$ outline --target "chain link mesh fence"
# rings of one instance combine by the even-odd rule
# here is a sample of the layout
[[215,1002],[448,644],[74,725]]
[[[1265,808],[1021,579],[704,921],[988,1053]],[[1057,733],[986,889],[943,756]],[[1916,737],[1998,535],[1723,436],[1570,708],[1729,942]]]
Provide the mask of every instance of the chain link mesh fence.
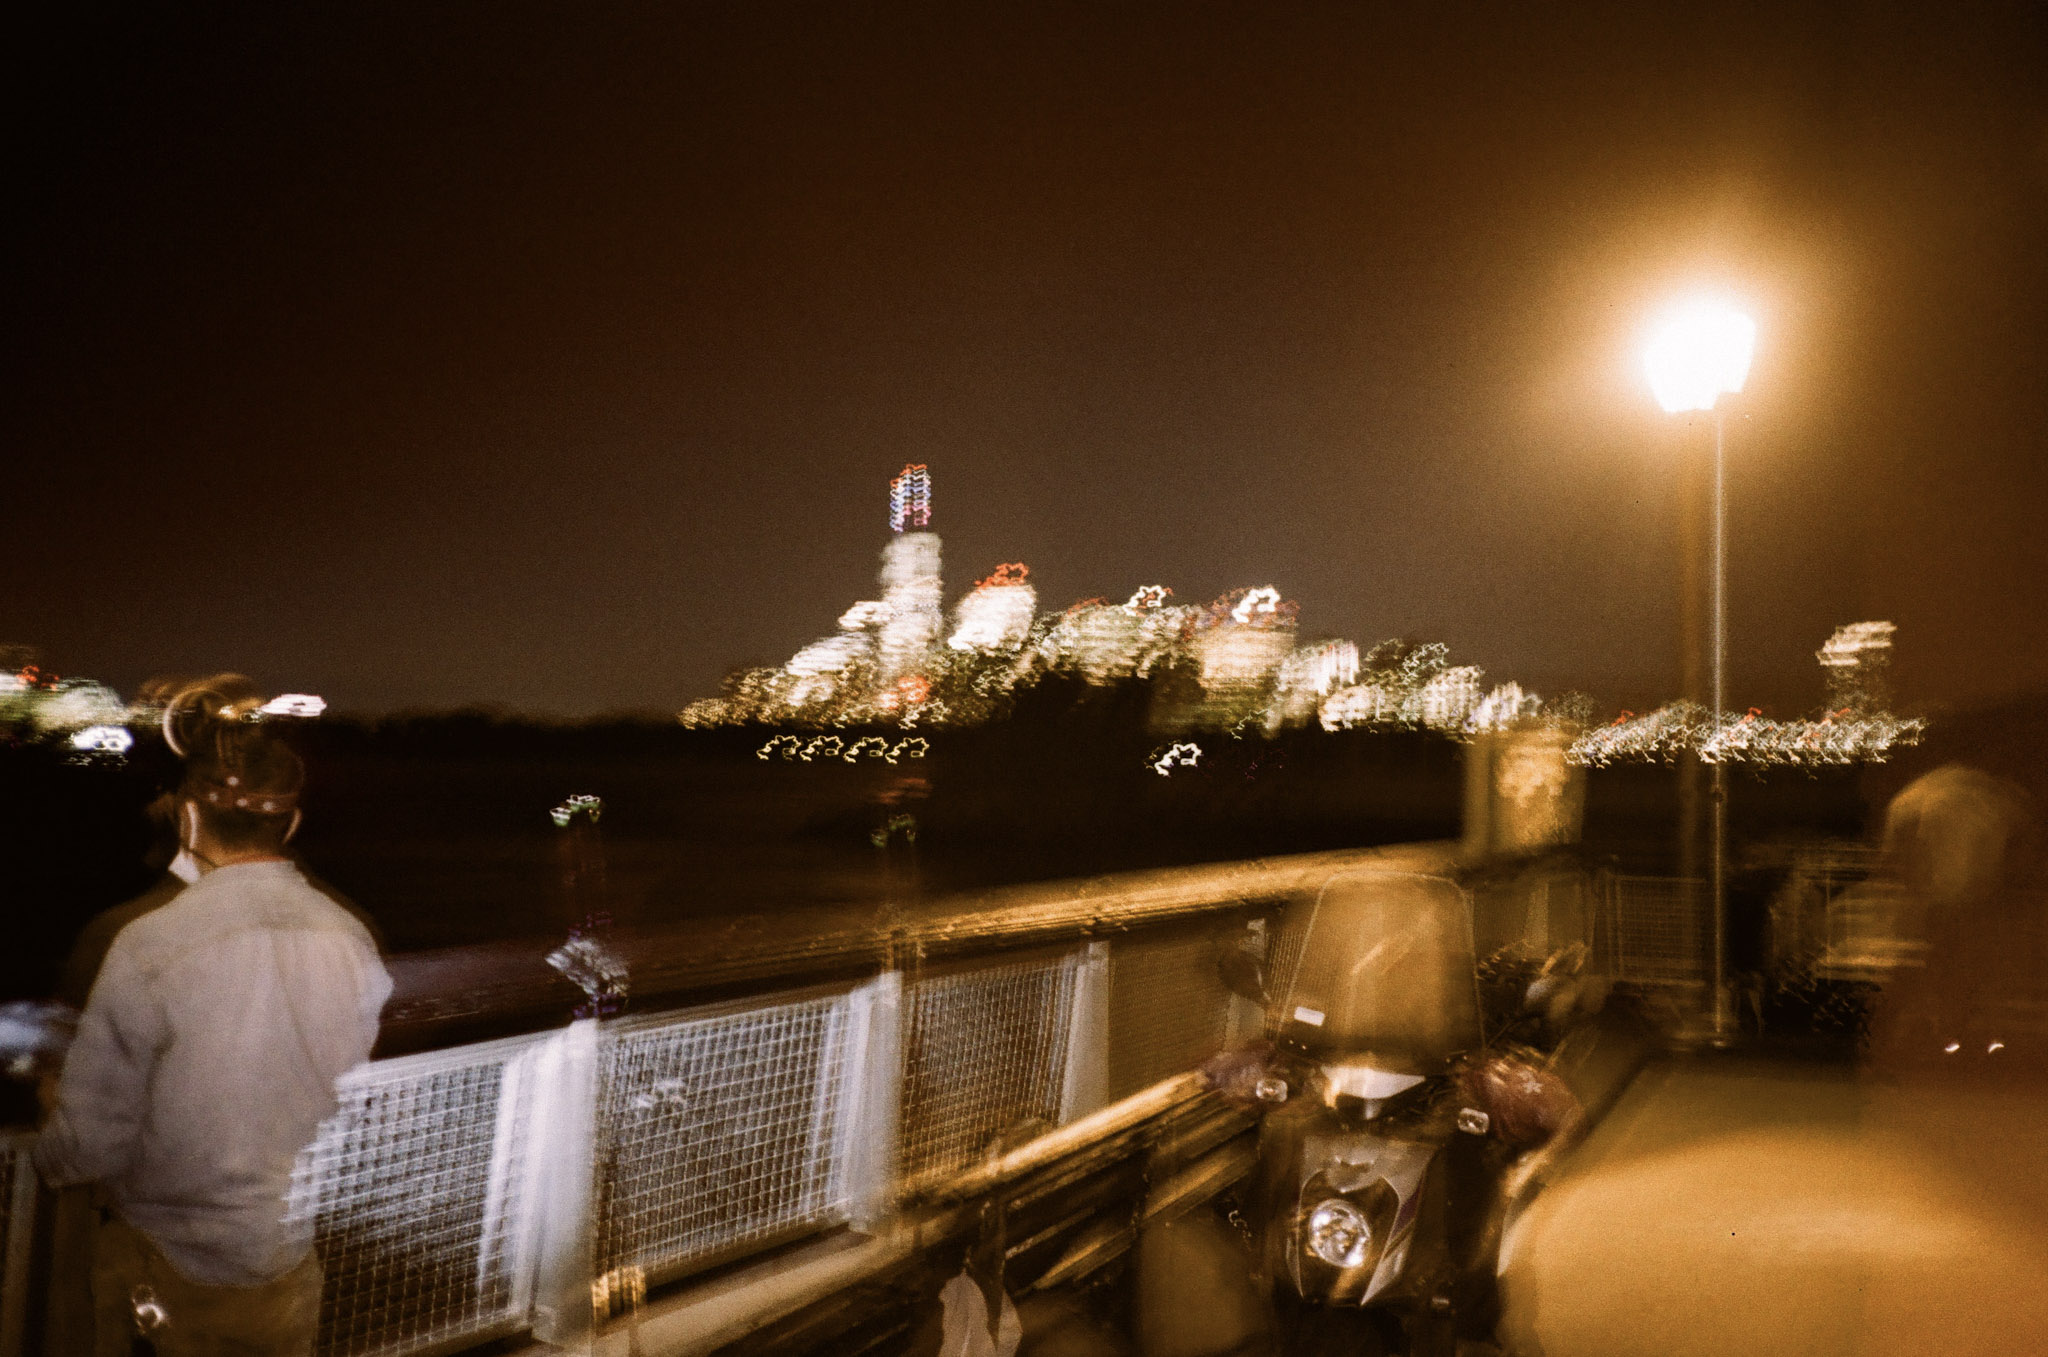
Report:
[[1269,1002],[1265,1017],[1268,1030],[1276,1030],[1285,1017],[1281,1010],[1286,996],[1291,992],[1313,911],[1313,900],[1305,899],[1294,902],[1267,920],[1266,963],[1264,973]]
[[1867,1041],[1872,1010],[1883,983],[1898,966],[1916,959],[1918,926],[1902,916],[1903,894],[1877,874],[1880,856],[1870,845],[1839,842],[1806,845],[1793,854],[1769,905],[1763,1022],[1768,1031],[1803,1033],[1843,1041],[1860,1050]]
[[1602,877],[1601,910],[1595,932],[1595,964],[1617,979],[1646,985],[1690,987],[1705,986],[1709,969],[1709,930],[1706,924],[1704,883],[1695,878],[1675,878],[1608,873]]
[[1232,995],[1223,983],[1218,959],[1225,948],[1265,942],[1263,929],[1253,936],[1237,921],[1237,927],[1220,930],[1211,924],[1155,928],[1114,938],[1110,945],[1108,1009],[1108,1098],[1113,1101],[1131,1095],[1159,1081],[1192,1069],[1225,1047],[1231,1037]]
[[842,994],[706,1014],[638,1019],[606,1032],[599,1096],[600,1153],[598,1251],[601,1271],[632,1267],[655,1279],[787,1234],[844,1220],[848,1198],[840,1151],[840,1122],[856,1072],[846,1069],[848,1002]]
[[521,1330],[527,1301],[518,1251],[530,1121],[519,1064],[538,1039],[521,1039],[372,1063],[344,1077],[339,1088],[340,1108],[297,1162],[292,1209],[312,1219],[326,1277],[316,1352],[325,1357],[414,1354]]
[[1074,993],[1074,964],[1069,954],[1038,955],[1002,961],[984,962],[921,975],[906,991],[908,1015],[904,1054],[901,1167],[906,1184],[918,1184],[977,1163],[994,1148],[1004,1148],[1058,1122]]
[[[316,1351],[323,1357],[424,1357],[519,1335],[577,1295],[584,1282],[563,1283],[554,1263],[582,1256],[596,1283],[617,1277],[641,1288],[886,1209],[894,1192],[915,1192],[1079,1115],[1198,1065],[1259,1016],[1231,995],[1218,962],[1231,947],[1263,956],[1276,994],[1292,970],[1305,913],[1220,903],[1214,911],[1141,927],[1091,945],[1080,931],[1061,945],[985,953],[861,985],[784,992],[744,1002],[604,1022],[571,1044],[566,1030],[372,1062],[339,1081],[337,1109],[296,1163],[289,1211],[312,1232],[326,1276]],[[33,1200],[26,1139],[0,1144],[0,1249],[9,1262],[0,1320],[23,1313]]]

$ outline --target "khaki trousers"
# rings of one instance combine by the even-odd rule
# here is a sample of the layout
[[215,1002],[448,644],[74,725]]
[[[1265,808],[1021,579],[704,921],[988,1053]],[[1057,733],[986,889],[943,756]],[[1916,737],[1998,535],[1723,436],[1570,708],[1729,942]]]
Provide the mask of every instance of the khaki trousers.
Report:
[[96,1231],[93,1254],[94,1357],[130,1357],[136,1335],[136,1289],[146,1287],[165,1317],[162,1324],[143,1335],[152,1342],[159,1357],[304,1357],[311,1352],[318,1325],[323,1271],[314,1253],[277,1280],[254,1286],[209,1286],[191,1282],[177,1272],[148,1238],[108,1211]]

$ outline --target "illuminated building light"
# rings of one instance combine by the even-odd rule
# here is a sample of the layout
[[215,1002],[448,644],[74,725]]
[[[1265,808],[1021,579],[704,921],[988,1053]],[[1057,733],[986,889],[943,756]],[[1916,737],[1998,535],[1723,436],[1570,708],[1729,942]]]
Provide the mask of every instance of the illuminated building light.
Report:
[[972,681],[973,692],[977,697],[992,699],[1007,695],[1020,679],[1015,666],[986,668],[976,674]]
[[1098,598],[1067,608],[1045,637],[1052,669],[1079,674],[1092,685],[1104,685],[1133,674],[1140,656],[1142,616]]
[[776,704],[792,713],[811,710],[839,699],[852,671],[863,668],[870,662],[874,646],[866,632],[841,632],[807,645],[788,661],[784,670],[786,677],[775,696]]
[[822,674],[797,678],[784,689],[775,708],[785,715],[813,720],[824,714],[820,709],[827,708],[841,696],[839,675],[833,674]]
[[1684,751],[1696,749],[1710,729],[1711,721],[1706,708],[1682,699],[1641,717],[1626,711],[1611,724],[1588,732],[1575,740],[1568,753],[1573,762],[1601,767],[1617,761],[1671,761]]
[[1356,644],[1348,641],[1327,641],[1296,648],[1282,661],[1279,679],[1284,686],[1298,686],[1320,697],[1355,682],[1359,668],[1359,656]]
[[799,760],[805,762],[836,759],[852,764],[865,757],[881,759],[893,764],[901,758],[924,758],[928,752],[930,743],[922,737],[909,737],[892,745],[885,737],[869,735],[848,742],[835,735],[824,735],[805,740],[791,734],[782,734],[772,738],[755,751],[756,757],[765,761],[778,755],[785,761]]
[[678,714],[678,722],[686,728],[695,729],[706,729],[728,724],[734,719],[730,702],[723,698],[707,698],[693,701],[685,706]]
[[921,531],[902,533],[890,540],[884,550],[881,580],[883,596],[890,614],[878,629],[879,678],[885,684],[925,663],[927,653],[937,645],[943,629],[942,601],[941,542],[935,534]]
[[1890,651],[1896,627],[1892,622],[1869,621],[1840,626],[1816,653],[1816,657],[1824,667],[1850,667],[1863,663],[1868,656]]
[[1195,640],[1193,650],[1199,666],[1199,682],[1205,693],[1216,694],[1238,693],[1263,687],[1274,678],[1293,646],[1292,630],[1270,629],[1256,625],[1226,625],[1205,630]]
[[323,714],[327,705],[320,696],[308,694],[288,693],[277,696],[257,709],[262,715],[303,718],[317,718]]
[[856,603],[838,618],[838,626],[843,630],[849,631],[870,629],[883,625],[889,618],[891,609],[887,603],[879,600],[869,600]]
[[575,929],[566,942],[546,956],[547,963],[583,990],[587,1001],[575,1011],[577,1017],[601,1017],[613,1015],[622,1010],[629,993],[629,976],[626,961],[601,940]]
[[1200,745],[1192,741],[1174,743],[1163,752],[1150,760],[1150,766],[1160,776],[1170,776],[1173,768],[1178,767],[1196,768],[1203,753]]
[[[1270,585],[1232,590],[1204,606],[1173,606],[1167,585],[1143,584],[1119,604],[1087,598],[1058,613],[1040,614],[1028,565],[1001,562],[959,601],[945,627],[941,540],[930,531],[930,467],[912,463],[891,481],[891,538],[881,552],[880,597],[857,602],[838,616],[838,635],[811,642],[778,668],[737,671],[725,678],[723,696],[689,703],[677,716],[686,728],[757,724],[846,729],[851,744],[804,735],[786,743],[771,739],[755,751],[761,759],[844,760],[922,756],[858,733],[861,728],[974,725],[1001,718],[1020,690],[1056,674],[1074,674],[1100,686],[1182,670],[1195,682],[1168,684],[1151,695],[1149,720],[1164,734],[1213,729],[1239,736],[1319,720],[1326,729],[1368,726],[1426,727],[1463,735],[1468,722],[1501,719],[1503,694],[1481,697],[1483,673],[1473,666],[1451,667],[1444,646],[1389,641],[1364,658],[1348,640],[1297,645],[1299,606]],[[1517,692],[1511,705],[1519,720],[1541,705]]]
[[1509,682],[1493,689],[1472,711],[1465,723],[1466,731],[1473,732],[1501,729],[1538,715],[1541,710],[1541,701],[1534,694],[1525,694],[1518,684]]
[[986,654],[1015,651],[1025,643],[1036,615],[1036,590],[1024,581],[1029,569],[1021,564],[1004,564],[982,581],[955,607],[954,629],[946,644],[950,650]]
[[1231,611],[1231,619],[1241,625],[1250,624],[1257,618],[1276,618],[1281,608],[1282,600],[1277,588],[1263,587],[1246,591]]
[[1481,701],[1484,681],[1483,670],[1476,666],[1451,666],[1432,675],[1423,686],[1419,695],[1420,721],[1425,727],[1438,730],[1461,730]]
[[54,690],[61,682],[61,677],[57,674],[32,663],[23,665],[9,676],[12,681],[5,686],[7,690],[21,692]]
[[1857,715],[1875,714],[1889,708],[1887,679],[1895,625],[1884,621],[1866,621],[1838,627],[1815,654],[1826,676],[1827,706],[1830,711],[1848,709]]
[[1404,692],[1418,691],[1430,678],[1444,669],[1448,663],[1448,647],[1440,643],[1419,643],[1398,640],[1383,642],[1373,648],[1363,666],[1369,671],[1386,674],[1391,682]]
[[1670,761],[1689,749],[1707,763],[1810,767],[1885,761],[1897,749],[1919,743],[1927,725],[1919,718],[1901,718],[1882,712],[1860,717],[1845,709],[1815,720],[1775,721],[1754,709],[1740,718],[1724,718],[1717,732],[1707,709],[1681,700],[1641,718],[1627,712],[1613,724],[1586,733],[1574,742],[1569,753],[1574,762],[1598,766],[1621,761]]
[[1196,624],[1203,610],[1190,606],[1161,606],[1139,613],[1139,626],[1134,673],[1141,678],[1149,677],[1155,670],[1170,664],[1181,654],[1182,639]]
[[989,588],[1024,584],[1029,574],[1029,567],[1020,561],[1011,563],[1000,563],[990,575],[977,582],[976,588]]
[[1162,607],[1172,591],[1169,587],[1161,585],[1148,585],[1137,588],[1123,606],[1128,611],[1139,613],[1149,612]]
[[1480,701],[1481,671],[1474,666],[1461,666],[1422,678],[1397,670],[1367,668],[1361,682],[1333,690],[1318,706],[1318,719],[1326,730],[1366,727],[1405,728],[1424,727],[1462,734],[1467,718]]
[[1330,694],[1319,706],[1318,715],[1319,723],[1327,731],[1391,724],[1397,719],[1399,707],[1386,688],[1378,684],[1356,684]]
[[1391,639],[1375,645],[1362,661],[1354,664],[1349,655],[1331,658],[1325,670],[1333,680],[1316,705],[1315,716],[1327,731],[1358,728],[1426,728],[1462,738],[1484,699],[1484,671],[1473,665],[1448,665],[1448,646]]
[[870,843],[877,848],[886,848],[893,837],[900,833],[906,843],[915,844],[918,828],[915,817],[905,812],[893,816],[883,825],[870,833]]
[[1270,734],[1288,726],[1300,725],[1318,714],[1321,701],[1334,690],[1351,685],[1358,675],[1359,659],[1356,645],[1348,641],[1328,641],[1296,648],[1281,663],[1265,725]]
[[908,464],[891,482],[891,526],[893,532],[920,531],[929,526],[931,493],[930,475],[926,464]]
[[822,639],[804,647],[786,663],[785,669],[791,676],[804,677],[840,673],[869,657],[870,645],[865,635],[848,632]]
[[99,725],[120,725],[127,717],[127,706],[111,688],[92,680],[58,680],[52,688],[40,688],[31,681],[30,690],[41,694],[30,717],[36,726],[45,732],[64,731]]
[[73,749],[79,752],[124,754],[132,748],[134,743],[133,735],[126,727],[117,725],[92,725],[76,731],[69,740]]
[[1918,744],[1924,733],[1925,722],[1916,718],[1899,718],[1886,713],[1858,717],[1840,711],[1815,720],[1777,722],[1753,710],[1738,721],[1725,723],[1699,747],[1702,762],[1802,766],[1845,765],[1860,762],[1884,762],[1894,749]]
[[569,797],[564,803],[551,809],[550,816],[556,826],[566,828],[579,817],[587,819],[589,823],[596,824],[600,819],[603,808],[602,798],[594,795],[580,794]]

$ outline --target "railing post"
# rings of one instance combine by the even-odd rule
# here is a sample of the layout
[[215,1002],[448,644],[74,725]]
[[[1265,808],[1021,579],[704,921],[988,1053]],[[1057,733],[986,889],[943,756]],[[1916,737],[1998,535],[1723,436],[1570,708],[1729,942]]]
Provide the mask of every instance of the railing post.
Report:
[[837,1122],[838,1147],[836,1157],[841,1169],[850,1225],[871,1234],[892,1214],[898,1169],[899,1121],[903,1079],[903,989],[901,972],[890,968],[848,995],[846,1043],[840,1095],[843,1103]]
[[24,1350],[29,1293],[31,1250],[35,1238],[37,1177],[30,1155],[31,1138],[24,1136],[0,1142],[0,1154],[9,1160],[6,1199],[0,1203],[0,1237],[5,1240],[4,1253],[0,1253],[0,1357],[18,1357]]
[[[1223,1040],[1228,1049],[1264,1036],[1267,1018],[1266,1007],[1229,989],[1224,989]],[[1268,989],[1278,989],[1287,982],[1274,974],[1275,949],[1273,939],[1277,921],[1259,915],[1246,921],[1244,947],[1260,959],[1260,975]]]
[[1072,986],[1060,1103],[1059,1123],[1065,1125],[1106,1105],[1109,1085],[1109,992],[1110,942],[1095,939],[1069,960]]
[[595,1219],[598,1137],[599,1020],[588,1018],[576,1020],[538,1050],[532,1070],[532,1140],[528,1149],[528,1191],[533,1268],[533,1333],[542,1341],[560,1346],[588,1339],[594,1330]]

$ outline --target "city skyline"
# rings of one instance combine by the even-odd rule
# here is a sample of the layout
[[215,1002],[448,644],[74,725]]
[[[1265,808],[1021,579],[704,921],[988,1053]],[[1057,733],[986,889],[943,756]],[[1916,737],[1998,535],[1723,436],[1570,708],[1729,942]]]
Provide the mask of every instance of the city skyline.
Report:
[[868,575],[875,485],[907,462],[940,470],[948,550],[962,562],[1028,562],[1046,599],[1117,596],[1158,579],[1199,600],[1254,580],[1304,602],[1326,635],[1431,637],[1543,692],[1578,686],[1630,707],[1677,692],[1683,464],[1703,458],[1708,429],[1659,412],[1640,367],[1645,328],[1671,298],[1704,286],[1738,296],[1758,321],[1755,366],[1729,418],[1730,692],[1791,712],[1808,705],[1812,646],[1845,620],[1896,621],[1899,701],[1966,706],[2048,686],[2048,539],[2036,530],[2048,429],[2048,259],[2048,46],[2039,17],[1987,9],[1937,17],[1795,5],[1704,19],[1652,11],[1405,17],[1396,11],[1180,12],[566,15],[516,4],[390,16],[160,16],[143,25],[47,12],[21,44],[11,145],[25,206],[7,224],[11,308],[4,382],[10,587],[0,637],[128,692],[152,673],[236,670],[358,713],[485,704],[541,715],[674,711],[735,665],[775,663],[830,623],[809,610]]

